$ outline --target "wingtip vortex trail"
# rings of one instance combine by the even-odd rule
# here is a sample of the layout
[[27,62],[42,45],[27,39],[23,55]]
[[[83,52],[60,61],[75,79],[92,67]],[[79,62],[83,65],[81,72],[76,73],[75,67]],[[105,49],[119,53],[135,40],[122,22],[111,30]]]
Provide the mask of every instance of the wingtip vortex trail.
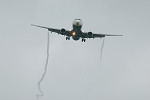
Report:
[[44,79],[47,71],[48,62],[49,58],[49,32],[48,30],[47,43],[47,55],[45,65],[44,72],[42,76],[38,82],[37,85],[38,85],[38,89],[40,93],[41,94],[37,94],[36,96],[37,100],[39,100],[39,96],[40,97],[44,96],[44,93],[41,88],[41,83]]
[[100,56],[100,67],[102,65],[102,61],[103,51],[104,46],[105,38],[103,38],[101,49]]

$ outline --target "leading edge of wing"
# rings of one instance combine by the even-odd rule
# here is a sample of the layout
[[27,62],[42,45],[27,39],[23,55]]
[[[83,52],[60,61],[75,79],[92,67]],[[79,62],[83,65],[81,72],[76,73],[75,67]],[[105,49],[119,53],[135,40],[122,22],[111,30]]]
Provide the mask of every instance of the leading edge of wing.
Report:
[[122,36],[124,35],[119,35],[107,34],[101,34],[99,35],[111,36]]
[[60,29],[51,28],[42,26],[32,24],[30,25],[42,28],[47,29],[52,32],[56,32],[56,33],[60,34]]
[[40,27],[41,28],[50,29],[50,28],[42,26],[31,24],[33,26]]
[[61,30],[62,29],[58,29],[46,27],[37,25],[31,24],[33,26],[40,27],[41,28],[48,29],[48,31],[49,31],[63,35],[71,36],[71,31],[66,30],[66,32],[64,34],[60,32]]
[[119,35],[107,34],[93,34],[93,37],[99,37],[112,36],[122,36],[124,35]]

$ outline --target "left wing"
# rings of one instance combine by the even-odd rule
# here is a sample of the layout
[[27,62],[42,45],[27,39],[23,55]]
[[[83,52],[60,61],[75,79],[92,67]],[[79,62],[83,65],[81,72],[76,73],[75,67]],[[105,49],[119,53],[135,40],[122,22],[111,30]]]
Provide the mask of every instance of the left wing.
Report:
[[99,37],[112,36],[124,36],[122,35],[118,35],[106,34],[93,34],[94,39],[95,37]]
[[86,35],[85,39],[86,38],[101,38],[107,36],[124,36],[122,35],[118,35],[106,34],[98,34],[90,32],[84,32]]
[[[46,27],[32,24],[30,25],[42,28],[50,30],[49,31],[57,33],[62,35],[71,36],[71,31],[70,31],[63,29],[58,29]],[[61,31],[62,31],[62,32],[61,33]]]

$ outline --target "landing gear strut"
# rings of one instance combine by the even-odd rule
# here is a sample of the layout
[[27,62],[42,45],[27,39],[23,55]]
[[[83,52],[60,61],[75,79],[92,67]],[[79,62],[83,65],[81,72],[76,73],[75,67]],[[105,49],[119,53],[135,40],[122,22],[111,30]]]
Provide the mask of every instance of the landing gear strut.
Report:
[[85,42],[87,40],[83,38],[82,37],[82,42]]
[[70,37],[66,37],[66,40],[70,40]]

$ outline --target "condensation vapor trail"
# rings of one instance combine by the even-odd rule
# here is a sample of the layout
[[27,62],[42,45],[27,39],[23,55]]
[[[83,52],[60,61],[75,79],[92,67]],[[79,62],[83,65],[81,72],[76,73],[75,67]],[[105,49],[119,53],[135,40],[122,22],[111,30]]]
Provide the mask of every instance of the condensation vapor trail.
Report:
[[102,59],[103,51],[105,38],[103,38],[102,47],[101,47],[100,60],[100,65],[101,67]]
[[36,96],[37,100],[40,98],[38,97],[44,96],[44,94],[41,88],[41,83],[43,80],[46,74],[47,70],[48,63],[49,57],[49,32],[48,30],[47,43],[47,56],[45,65],[44,72],[42,76],[38,82],[39,83],[37,83],[40,94],[37,94]]
[[100,74],[102,70],[101,69],[102,65],[101,67],[102,63],[102,59],[104,46],[105,38],[103,38],[100,51],[100,56],[98,57],[100,61],[99,60],[98,67],[96,74],[97,72],[96,77],[95,85],[100,86],[101,84],[100,77],[101,79],[101,74]]

